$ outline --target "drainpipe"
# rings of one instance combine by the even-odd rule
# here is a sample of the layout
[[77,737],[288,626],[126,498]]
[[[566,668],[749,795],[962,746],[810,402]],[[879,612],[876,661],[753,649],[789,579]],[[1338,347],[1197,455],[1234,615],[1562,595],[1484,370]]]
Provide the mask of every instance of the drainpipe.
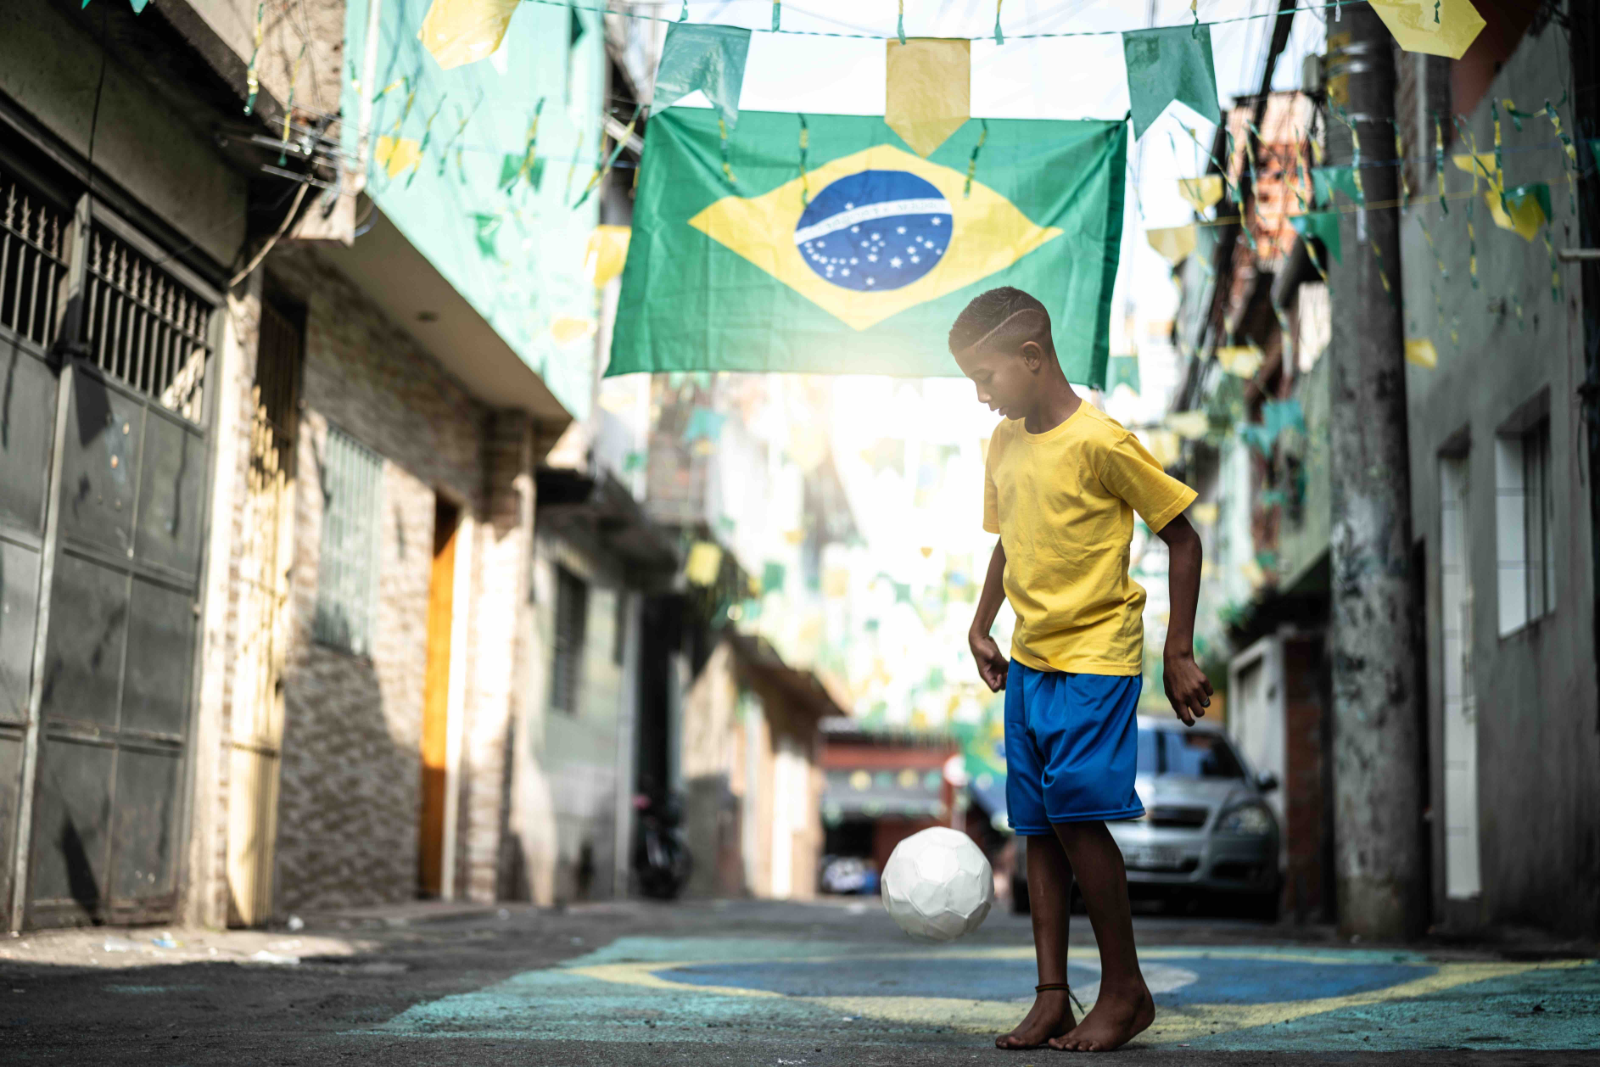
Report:
[[[1593,647],[1592,661],[1597,667],[1596,684],[1600,690],[1600,485],[1596,485],[1596,472],[1600,467],[1600,317],[1600,252],[1594,251],[1600,243],[1600,210],[1591,181],[1579,184],[1579,232],[1582,251],[1564,259],[1579,263],[1581,312],[1583,317],[1584,380],[1578,388],[1585,437],[1589,492],[1591,593],[1594,599],[1591,620]],[[1568,9],[1576,133],[1580,143],[1589,144],[1600,129],[1600,88],[1594,83],[1600,69],[1600,12],[1591,4],[1573,2]],[[1600,732],[1600,706],[1597,706],[1596,729]]]
[[354,195],[363,191],[366,185],[371,148],[371,127],[374,110],[374,87],[377,71],[382,0],[367,0],[367,20],[364,41],[364,55],[359,87],[357,172],[349,189],[349,194]]

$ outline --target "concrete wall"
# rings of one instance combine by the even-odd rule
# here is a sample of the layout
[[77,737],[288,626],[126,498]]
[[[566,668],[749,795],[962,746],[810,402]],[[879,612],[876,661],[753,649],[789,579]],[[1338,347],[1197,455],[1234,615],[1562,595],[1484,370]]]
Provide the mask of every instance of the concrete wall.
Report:
[[0,89],[74,151],[91,160],[94,166],[220,265],[230,264],[246,236],[246,178],[224,164],[207,131],[189,123],[135,71],[135,58],[101,46],[95,8],[47,0],[8,0],[0,6]]
[[[536,539],[536,623],[542,652],[530,674],[528,710],[519,731],[530,756],[529,773],[548,783],[549,806],[541,812],[536,803],[528,802],[524,809],[530,819],[548,820],[543,832],[551,847],[549,857],[530,884],[532,899],[541,903],[610,897],[616,894],[617,804],[631,803],[632,783],[619,780],[618,741],[622,715],[628,708],[623,689],[624,668],[617,655],[618,598],[629,596],[617,566],[563,539],[543,534]],[[553,653],[558,565],[568,570],[587,584],[587,614],[577,707],[570,712],[553,709],[549,703],[550,671]]]
[[[1583,375],[1583,332],[1577,269],[1563,266],[1559,302],[1551,297],[1551,266],[1545,245],[1492,226],[1481,196],[1475,204],[1478,288],[1470,284],[1466,201],[1453,200],[1447,217],[1434,205],[1412,207],[1402,232],[1407,335],[1432,337],[1440,353],[1437,368],[1407,367],[1414,530],[1425,546],[1427,582],[1427,677],[1434,836],[1433,884],[1439,916],[1447,925],[1526,923],[1592,935],[1600,925],[1600,744],[1593,649],[1594,593],[1586,503],[1591,473],[1580,468],[1581,433],[1576,391]],[[1448,444],[1469,447],[1471,576],[1476,589],[1468,662],[1477,692],[1477,785],[1483,893],[1476,901],[1448,902],[1443,897],[1442,634],[1439,455]],[[1498,633],[1494,442],[1497,429],[1521,405],[1544,389],[1549,390],[1556,599],[1554,613],[1502,638]],[[1490,151],[1495,138],[1487,101],[1510,98],[1525,109],[1565,96],[1561,73],[1571,69],[1561,31],[1553,25],[1540,36],[1526,38],[1468,122],[1481,151]],[[1552,237],[1557,248],[1580,244],[1550,124],[1544,119],[1504,125],[1506,182],[1550,181],[1555,216]],[[1470,188],[1471,179],[1447,162],[1446,182],[1452,192]],[[1449,280],[1444,279],[1423,235],[1428,226]],[[1436,188],[1429,165],[1426,189]],[[1458,136],[1453,152],[1468,151]]]
[[[339,110],[341,84],[347,62],[344,54],[345,0],[297,0],[293,5],[267,3],[262,10],[260,51],[256,58],[260,86],[283,104],[289,100],[292,80],[295,109],[332,114]],[[254,51],[259,0],[175,0],[186,3],[247,66]],[[353,57],[359,71],[362,57]]]

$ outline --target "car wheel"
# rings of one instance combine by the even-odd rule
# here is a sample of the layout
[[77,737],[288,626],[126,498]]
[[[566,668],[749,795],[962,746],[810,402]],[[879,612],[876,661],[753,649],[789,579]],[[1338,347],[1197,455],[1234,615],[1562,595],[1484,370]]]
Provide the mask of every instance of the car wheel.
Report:
[[1281,894],[1275,890],[1248,895],[1243,902],[1243,911],[1246,917],[1265,923],[1275,923],[1279,920],[1280,898]]

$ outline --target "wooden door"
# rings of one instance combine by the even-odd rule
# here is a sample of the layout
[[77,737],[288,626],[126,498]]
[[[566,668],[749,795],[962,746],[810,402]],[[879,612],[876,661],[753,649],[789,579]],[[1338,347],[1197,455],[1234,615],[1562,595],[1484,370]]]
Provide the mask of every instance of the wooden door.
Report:
[[441,498],[436,501],[434,549],[430,586],[421,752],[422,771],[419,864],[419,894],[425,897],[438,897],[442,894],[446,802],[451,640],[456,543],[460,516],[458,507]]

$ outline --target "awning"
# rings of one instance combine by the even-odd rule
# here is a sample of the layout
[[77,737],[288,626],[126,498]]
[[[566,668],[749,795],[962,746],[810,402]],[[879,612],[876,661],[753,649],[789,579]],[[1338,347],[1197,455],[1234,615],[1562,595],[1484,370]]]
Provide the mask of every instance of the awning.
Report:
[[888,816],[913,817],[942,817],[946,811],[942,793],[943,782],[940,768],[905,768],[900,770],[835,768],[827,771],[822,807],[825,823],[833,824],[848,818],[874,818]]
[[371,228],[347,248],[334,244],[323,246],[320,254],[340,269],[396,323],[402,326],[464,385],[470,395],[493,408],[518,408],[539,421],[545,429],[559,432],[572,418],[538,373],[528,365],[483,316],[375,205]]

